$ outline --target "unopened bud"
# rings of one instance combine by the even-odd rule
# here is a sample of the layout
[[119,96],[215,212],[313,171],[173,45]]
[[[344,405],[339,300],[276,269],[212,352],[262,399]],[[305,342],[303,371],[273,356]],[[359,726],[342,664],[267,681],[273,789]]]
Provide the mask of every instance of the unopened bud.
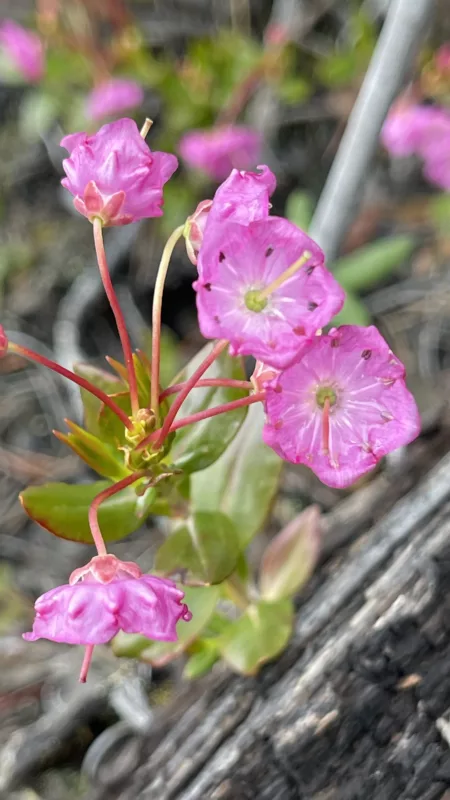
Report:
[[200,202],[193,214],[187,218],[184,231],[184,235],[186,242],[186,247],[188,256],[191,262],[196,266],[198,253],[202,244],[207,218],[213,202],[212,200],[205,200]]

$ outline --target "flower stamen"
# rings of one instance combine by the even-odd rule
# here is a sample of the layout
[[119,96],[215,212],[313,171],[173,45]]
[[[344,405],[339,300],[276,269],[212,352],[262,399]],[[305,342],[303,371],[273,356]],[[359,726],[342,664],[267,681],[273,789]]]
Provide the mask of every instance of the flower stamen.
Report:
[[280,275],[267,286],[257,293],[259,301],[265,300],[275,291],[290,278],[312,257],[312,253],[309,251],[304,251],[301,257],[297,260]]

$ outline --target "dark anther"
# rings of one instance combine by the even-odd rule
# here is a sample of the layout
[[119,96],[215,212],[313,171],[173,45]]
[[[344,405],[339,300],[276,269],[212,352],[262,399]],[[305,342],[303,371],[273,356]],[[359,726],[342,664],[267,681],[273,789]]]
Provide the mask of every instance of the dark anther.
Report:
[[220,323],[220,319],[218,315],[216,315],[214,316],[214,320],[216,323]]
[[368,360],[369,360],[372,354],[372,350],[370,349],[366,349],[362,351],[361,356],[363,359]]
[[265,253],[265,257],[268,257],[273,253],[274,249],[273,247],[268,247]]
[[331,347],[337,348],[338,347],[340,343],[339,339],[335,338],[331,340]]
[[307,309],[308,307],[308,311],[314,311],[318,306],[318,304],[312,301],[311,300],[308,304]]
[[224,253],[221,251],[219,254],[219,262],[223,262],[224,261],[226,257]]
[[311,275],[313,272],[315,268],[315,267],[313,264],[306,269],[306,273],[307,275]]
[[208,283],[204,284],[204,289],[210,292],[212,288],[211,283]]

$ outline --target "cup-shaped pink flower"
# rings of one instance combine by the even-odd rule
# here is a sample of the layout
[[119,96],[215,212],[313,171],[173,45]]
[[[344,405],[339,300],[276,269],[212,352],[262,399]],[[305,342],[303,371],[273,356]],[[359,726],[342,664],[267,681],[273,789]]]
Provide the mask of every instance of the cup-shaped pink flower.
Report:
[[179,151],[183,159],[188,166],[200,170],[216,181],[224,180],[233,168],[245,170],[254,167],[260,159],[262,144],[261,136],[256,130],[247,127],[230,125],[206,130],[193,130],[183,136],[179,143]]
[[99,84],[91,91],[86,102],[86,113],[89,118],[95,120],[100,120],[106,117],[114,116],[138,107],[142,104],[144,97],[144,93],[142,87],[133,80],[121,78],[112,78]]
[[184,595],[172,581],[149,575],[142,575],[136,564],[119,561],[114,555],[96,556],[89,564],[73,573],[69,584],[52,589],[37,599],[35,606],[36,615],[32,631],[23,635],[26,640],[31,641],[41,638],[72,644],[87,645],[103,644],[111,640],[120,630],[130,633],[140,634],[149,638],[167,641],[177,640],[176,625],[179,619],[189,620],[191,615],[187,607],[182,601]]
[[0,25],[0,48],[15,71],[24,79],[31,82],[37,82],[43,77],[44,69],[44,53],[42,43],[38,35],[31,31],[24,28],[11,20],[4,20]]
[[414,104],[404,100],[399,100],[392,107],[384,124],[381,134],[381,141],[392,156],[399,157],[404,157],[419,153],[426,136],[439,120],[440,114],[435,107]]
[[193,264],[197,264],[198,253],[202,244],[207,224],[210,226],[228,220],[244,225],[259,219],[268,218],[270,206],[269,199],[276,187],[276,180],[274,175],[266,165],[258,166],[259,172],[241,171],[234,169],[226,180],[220,185],[215,194],[213,201],[207,200],[201,202],[194,213],[188,218],[185,233],[188,255]]
[[62,184],[74,197],[74,204],[77,210],[91,221],[97,217],[101,219],[104,225],[118,225],[127,224],[144,218],[162,216],[163,186],[175,171],[179,163],[174,155],[161,152],[152,152],[140,134],[136,124],[132,119],[125,118],[105,125],[95,134],[77,133],[64,137],[60,145],[68,150],[71,156],[62,162],[67,177],[62,180]]
[[287,461],[308,465],[326,485],[338,488],[348,487],[359,477],[373,468],[384,455],[412,441],[420,433],[420,419],[415,400],[404,384],[405,369],[375,327],[362,328],[350,325],[331,330],[330,334],[314,337],[299,359],[277,377],[266,389],[265,411],[267,419],[263,434],[264,441]]
[[[208,224],[198,262],[199,278],[194,284],[197,294],[197,306],[201,332],[207,338],[229,339],[231,354],[252,355],[269,366],[282,369],[295,359],[311,336],[330,321],[343,305],[344,292],[324,266],[324,254],[314,241],[293,224],[282,218],[271,217],[250,223],[246,226],[230,222]],[[283,277],[287,270],[295,264],[295,274]],[[281,280],[281,285],[270,290],[276,280]]]

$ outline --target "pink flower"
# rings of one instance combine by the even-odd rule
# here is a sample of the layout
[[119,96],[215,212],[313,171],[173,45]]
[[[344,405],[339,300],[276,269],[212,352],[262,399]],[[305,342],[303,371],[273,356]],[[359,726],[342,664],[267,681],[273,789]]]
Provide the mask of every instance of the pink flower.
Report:
[[96,217],[100,217],[105,225],[118,225],[127,224],[148,217],[162,216],[163,186],[178,167],[176,156],[162,152],[151,152],[133,120],[125,118],[105,125],[93,136],[82,133],[71,134],[62,139],[61,145],[69,151],[70,157],[62,161],[67,177],[62,180],[62,184],[74,197],[74,207],[91,221]]
[[[324,254],[315,242],[293,224],[282,218],[270,217],[243,226],[229,221],[208,226],[199,255],[199,280],[193,285],[197,292],[197,305],[201,332],[207,338],[224,338],[230,340],[230,354],[249,354],[275,368],[284,368],[297,356],[309,337],[314,335],[318,329],[327,324],[343,305],[344,292],[324,266]],[[286,270],[294,265],[293,273],[284,277]],[[260,297],[264,290],[269,290],[269,295]],[[281,285],[271,286],[276,279]]]
[[0,47],[13,66],[20,74],[25,79],[32,82],[37,82],[42,78],[44,71],[44,55],[42,43],[39,37],[31,31],[24,28],[11,20],[4,20],[0,26]]
[[142,575],[136,563],[122,562],[112,555],[94,557],[89,564],[73,573],[69,584],[52,589],[37,599],[35,605],[36,615],[32,632],[22,635],[26,640],[33,641],[42,638],[70,644],[95,645],[109,642],[120,630],[130,633],[140,634],[149,638],[166,641],[177,640],[176,625],[179,619],[189,620],[191,615],[186,605],[181,602],[184,595],[172,581],[149,575]]
[[439,48],[435,55],[435,63],[437,70],[445,75],[450,73],[450,44],[446,43]]
[[393,105],[384,124],[381,134],[382,143],[391,154],[398,157],[409,156],[419,152],[424,140],[424,136],[436,122],[436,109],[430,106],[416,105],[401,99]]
[[262,143],[260,134],[253,129],[241,126],[228,126],[207,130],[194,130],[184,135],[179,144],[179,150],[182,157],[187,164],[202,171],[214,179],[219,181],[225,179],[233,168],[245,170],[252,167],[259,161]]
[[4,328],[0,324],[0,358],[1,358],[7,354],[8,350],[8,341]]
[[229,176],[219,187],[214,196],[214,201],[206,200],[201,202],[194,213],[188,218],[185,233],[187,249],[190,260],[195,264],[206,229],[206,224],[210,226],[228,220],[245,225],[258,219],[268,218],[270,208],[269,197],[276,188],[276,180],[274,175],[266,165],[258,167],[259,172],[253,172],[233,170]]
[[86,108],[88,117],[94,120],[99,120],[105,117],[112,116],[137,107],[142,104],[144,97],[144,93],[142,87],[134,81],[120,78],[113,78],[96,86],[88,96]]
[[375,327],[362,328],[351,325],[332,330],[329,335],[315,337],[298,360],[276,378],[266,390],[265,408],[267,419],[263,434],[264,441],[284,459],[309,466],[326,485],[339,488],[347,487],[363,474],[373,468],[384,455],[412,441],[420,433],[420,419],[415,402],[404,381],[405,370]]

